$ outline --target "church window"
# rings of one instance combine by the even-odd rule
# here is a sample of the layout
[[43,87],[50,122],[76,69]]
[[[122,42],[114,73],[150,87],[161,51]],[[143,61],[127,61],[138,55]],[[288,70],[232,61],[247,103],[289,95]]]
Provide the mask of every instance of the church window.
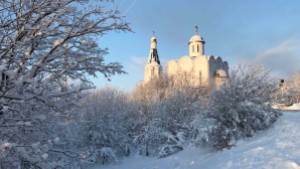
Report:
[[154,68],[151,68],[151,78],[154,74]]
[[202,72],[200,70],[199,75],[199,83],[201,86],[202,82]]
[[199,49],[199,44],[197,44],[197,52],[201,51]]
[[194,52],[194,44],[192,47],[192,52]]

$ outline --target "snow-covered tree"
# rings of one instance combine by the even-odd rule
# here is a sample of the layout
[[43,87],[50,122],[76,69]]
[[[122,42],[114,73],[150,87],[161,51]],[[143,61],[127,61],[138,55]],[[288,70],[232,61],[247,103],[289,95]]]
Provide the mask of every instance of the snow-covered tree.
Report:
[[139,153],[140,155],[149,156],[153,156],[157,155],[160,149],[164,144],[167,140],[167,137],[164,136],[164,131],[161,125],[162,125],[161,120],[159,119],[151,119],[151,120],[144,124],[141,128],[139,132],[135,137],[134,139],[134,143],[138,145]]
[[295,73],[289,81],[285,82],[281,88],[281,92],[283,96],[286,101],[290,105],[294,103],[299,103],[300,101],[300,73],[298,72],[299,73]]
[[191,86],[187,84],[183,85],[173,83],[173,79],[165,76],[153,79],[146,84],[143,84],[137,87],[131,95],[132,101],[137,109],[135,119],[136,122],[133,127],[132,134],[135,143],[141,155],[152,156],[165,157],[183,149],[183,142],[190,137],[190,122],[194,116],[196,114],[202,111],[202,102],[209,92],[211,90],[207,87],[201,86],[197,87]]
[[[46,168],[45,166],[41,167],[40,162],[43,162],[47,155],[42,153],[39,159],[35,156],[39,153],[34,153],[35,147],[31,144],[45,140],[56,139],[55,134],[45,130],[47,125],[43,124],[60,117],[67,120],[68,114],[60,114],[68,110],[76,105],[76,101],[81,97],[84,91],[93,87],[92,83],[86,78],[86,75],[95,76],[97,72],[104,75],[107,78],[117,73],[123,73],[122,66],[117,63],[105,63],[103,56],[107,53],[107,49],[98,47],[97,38],[111,31],[130,31],[127,23],[123,22],[121,17],[116,9],[108,9],[102,5],[107,2],[92,0],[45,0],[41,1],[29,0],[0,0],[0,75],[1,73],[0,84],[0,112],[1,116],[0,121],[1,129],[0,136],[2,145],[6,144],[15,145],[4,149],[7,155],[0,154],[1,161],[9,161],[14,154],[16,159],[13,160],[16,165],[20,165],[24,163],[28,163],[29,167],[37,167]],[[55,114],[55,118],[48,118]],[[55,125],[55,122],[49,125]]]
[[82,127],[73,131],[80,134],[76,141],[80,148],[81,149],[85,149],[87,146],[89,151],[89,157],[85,160],[92,162],[96,162],[104,164],[108,163],[117,162],[118,158],[129,155],[130,151],[131,142],[128,135],[128,131],[129,121],[127,121],[127,116],[129,113],[130,105],[125,94],[115,89],[109,88],[103,88],[105,89],[98,90],[90,95],[88,98],[84,99],[84,103],[82,105],[82,114],[79,121],[76,125],[80,125]]
[[[162,101],[172,97],[174,98],[178,93],[180,93],[190,99],[190,101],[195,101],[203,99],[212,89],[210,86],[194,86],[188,83],[188,79],[190,79],[191,78],[189,74],[179,73],[175,80],[175,78],[174,77],[170,77],[165,75],[160,75],[162,76],[152,78],[149,82],[140,84],[135,88],[131,94],[131,99],[135,102],[141,103],[147,105],[149,105],[155,102]],[[177,78],[181,80],[177,82]]]
[[276,92],[276,84],[269,78],[268,73],[261,68],[250,67],[248,68],[238,67],[232,71],[228,83],[220,89],[212,93],[209,106],[204,114],[200,114],[193,123],[197,137],[197,143],[204,142],[211,145],[217,149],[227,148],[235,145],[236,141],[241,138],[250,137],[256,132],[270,127],[278,118],[281,114],[278,110],[274,110],[271,106],[273,101],[272,95]]

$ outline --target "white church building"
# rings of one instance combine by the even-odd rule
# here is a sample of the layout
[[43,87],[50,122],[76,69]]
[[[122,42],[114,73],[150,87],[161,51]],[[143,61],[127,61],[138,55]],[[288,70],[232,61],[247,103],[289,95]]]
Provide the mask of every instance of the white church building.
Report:
[[[173,79],[175,83],[181,81],[185,79],[188,84],[195,86],[204,85],[208,85],[217,87],[221,85],[228,80],[228,71],[229,67],[227,62],[222,60],[220,57],[210,56],[205,55],[204,51],[205,51],[204,45],[205,43],[204,39],[198,34],[198,27],[196,26],[195,34],[190,39],[188,43],[189,51],[189,55],[183,56],[177,60],[170,60],[168,61],[165,69],[165,73],[168,77]],[[144,83],[150,82],[153,77],[159,78],[163,74],[163,70],[160,62],[157,50],[157,40],[154,35],[151,37],[150,46],[150,52],[149,56],[148,61],[145,67],[144,79]]]

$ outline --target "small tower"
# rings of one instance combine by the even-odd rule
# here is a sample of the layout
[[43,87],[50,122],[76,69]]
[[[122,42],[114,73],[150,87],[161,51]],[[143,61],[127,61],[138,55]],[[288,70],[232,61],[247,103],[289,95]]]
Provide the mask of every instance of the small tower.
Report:
[[205,42],[202,37],[198,35],[198,27],[196,24],[195,29],[195,35],[191,37],[191,38],[188,44],[189,46],[189,56],[203,56],[204,54],[204,46]]
[[148,61],[146,67],[145,65],[144,79],[144,83],[150,82],[151,78],[157,77],[157,78],[161,75],[162,71],[162,65],[161,67],[160,62],[157,50],[157,41],[154,35],[154,30],[153,32],[153,36],[151,37],[150,44],[150,51]]

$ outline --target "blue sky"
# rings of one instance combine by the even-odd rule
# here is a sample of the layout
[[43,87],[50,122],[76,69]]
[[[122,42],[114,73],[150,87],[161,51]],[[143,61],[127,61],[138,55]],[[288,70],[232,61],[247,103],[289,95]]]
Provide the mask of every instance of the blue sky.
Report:
[[128,91],[134,88],[137,84],[143,80],[144,69],[149,53],[149,44],[153,29],[158,42],[158,53],[164,69],[167,60],[172,59],[178,59],[182,56],[188,54],[188,41],[195,31],[194,27],[197,23],[199,27],[199,34],[203,37],[206,42],[205,47],[205,55],[221,56],[223,60],[228,61],[230,67],[240,63],[259,64],[272,71],[272,75],[279,78],[285,78],[296,71],[300,71],[300,1],[294,0],[214,0],[116,0],[114,5],[120,6],[120,11],[135,33],[118,33],[112,32],[102,37],[98,37],[100,46],[109,48],[109,54],[105,57],[106,61],[116,61],[121,63],[128,74],[113,76],[109,82],[101,75],[93,81],[97,87],[112,86],[122,90]]

